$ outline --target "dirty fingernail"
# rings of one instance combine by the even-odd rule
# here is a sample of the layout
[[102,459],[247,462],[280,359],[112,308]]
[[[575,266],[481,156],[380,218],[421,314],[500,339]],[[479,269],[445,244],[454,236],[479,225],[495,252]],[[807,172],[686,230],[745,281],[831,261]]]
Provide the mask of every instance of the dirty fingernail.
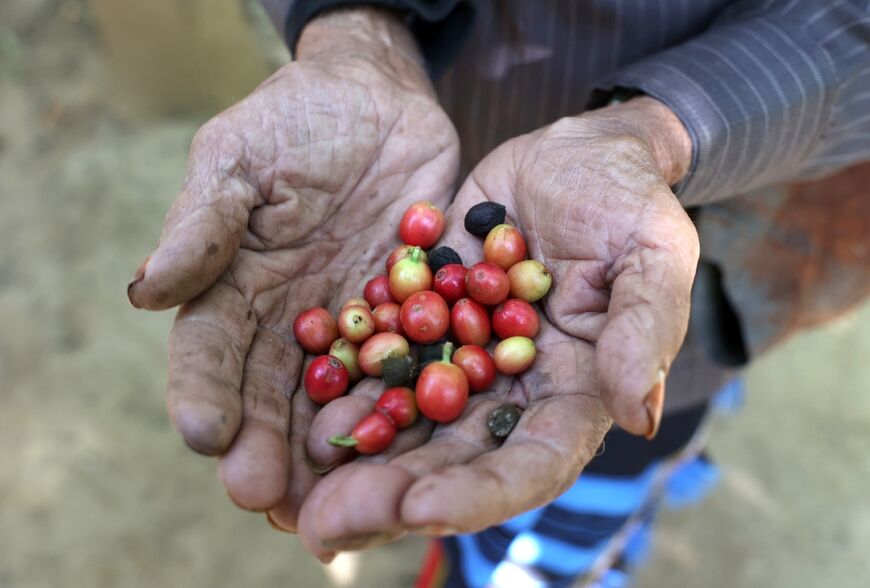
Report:
[[322,541],[321,543],[325,548],[339,551],[363,549],[376,544],[387,542],[394,538],[396,534],[392,532],[374,532],[354,536]]
[[286,533],[292,534],[292,532],[279,525],[272,517],[271,513],[267,512],[266,514],[266,518],[268,522],[275,530]]
[[644,400],[644,405],[650,422],[648,430],[645,436],[647,440],[653,439],[657,434],[662,416],[664,399],[665,385],[665,371],[660,368],[657,372],[653,385]]
[[135,271],[132,281],[128,284],[127,293],[130,302],[135,308],[140,308],[138,304],[134,300],[132,294],[132,290],[137,283],[141,282],[144,277],[146,267],[150,259],[150,254]]
[[306,447],[305,454],[305,460],[310,469],[316,474],[322,476],[327,474],[334,469],[347,462],[353,456],[339,459],[339,460],[330,464],[322,465],[315,463],[309,454]]
[[318,475],[324,475],[328,473],[343,463],[341,461],[330,464],[324,466],[318,465],[314,463],[309,460],[309,465],[313,472]]
[[431,524],[413,529],[413,532],[425,536],[440,537],[450,535],[455,535],[459,533],[458,529],[450,526],[438,524]]
[[319,561],[323,564],[325,565],[329,565],[335,558],[337,554],[336,553],[332,553],[330,554],[318,557]]

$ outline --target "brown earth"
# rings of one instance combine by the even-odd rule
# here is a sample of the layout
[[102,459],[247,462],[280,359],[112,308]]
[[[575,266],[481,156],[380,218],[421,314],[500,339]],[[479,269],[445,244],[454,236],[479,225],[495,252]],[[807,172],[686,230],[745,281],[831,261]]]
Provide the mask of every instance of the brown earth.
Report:
[[[149,314],[132,310],[124,297],[126,281],[157,238],[163,215],[181,181],[189,142],[198,125],[214,112],[243,95],[286,54],[258,11],[230,0],[151,1],[4,0],[0,8],[0,446],[0,588],[147,586],[409,586],[424,544],[418,539],[340,559],[328,570],[306,555],[294,537],[273,532],[261,517],[232,508],[217,482],[214,462],[191,454],[172,431],[164,411],[165,344],[172,313]],[[870,306],[839,323],[795,339],[750,370],[748,407],[739,419],[718,425],[710,452],[725,469],[725,481],[707,503],[684,512],[666,514],[655,545],[652,565],[641,574],[638,586],[861,586],[870,575],[870,456]]]

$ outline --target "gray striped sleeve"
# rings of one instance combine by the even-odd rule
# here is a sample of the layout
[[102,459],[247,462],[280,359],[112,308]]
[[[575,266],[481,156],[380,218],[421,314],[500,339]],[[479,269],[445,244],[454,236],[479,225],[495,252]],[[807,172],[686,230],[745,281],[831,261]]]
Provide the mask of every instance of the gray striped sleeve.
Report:
[[774,182],[827,173],[870,157],[870,0],[769,0],[764,3],[744,1],[730,8],[707,32],[685,43],[632,64],[597,85],[605,91],[618,86],[638,89],[665,102],[683,120],[694,142],[693,161],[689,175],[675,188],[683,204],[692,205],[713,201]]

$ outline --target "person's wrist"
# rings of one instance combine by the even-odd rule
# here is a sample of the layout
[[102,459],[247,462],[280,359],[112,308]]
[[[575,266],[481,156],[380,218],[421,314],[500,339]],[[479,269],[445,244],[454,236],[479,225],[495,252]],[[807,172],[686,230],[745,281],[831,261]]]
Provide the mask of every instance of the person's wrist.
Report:
[[665,180],[672,186],[684,178],[692,164],[692,142],[687,130],[675,113],[663,103],[649,96],[638,96],[598,111],[608,117],[612,117],[620,133],[628,134],[641,140],[648,146]]
[[400,15],[396,11],[367,6],[330,10],[312,19],[303,29],[296,46],[295,59],[299,61],[343,62],[361,59],[387,68],[403,82],[425,87],[431,91],[431,84],[426,73],[423,59],[415,40]]

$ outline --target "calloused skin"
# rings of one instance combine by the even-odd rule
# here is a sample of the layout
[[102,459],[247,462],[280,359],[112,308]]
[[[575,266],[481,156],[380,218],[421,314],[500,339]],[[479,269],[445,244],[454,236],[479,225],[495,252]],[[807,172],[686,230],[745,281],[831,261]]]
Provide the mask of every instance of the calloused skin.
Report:
[[[544,303],[537,358],[531,370],[515,378],[500,376],[491,391],[474,395],[458,421],[436,427],[424,420],[401,432],[386,454],[342,463],[354,454],[325,444],[330,435],[346,434],[371,408],[383,386],[370,378],[318,412],[299,388],[302,353],[292,339],[292,318],[306,307],[328,304],[333,312],[377,272],[397,239],[397,222],[407,205],[424,197],[444,206],[449,200],[459,154],[454,130],[423,82],[393,101],[407,79],[379,86],[383,73],[377,60],[344,68],[359,52],[339,55],[326,45],[327,61],[306,69],[303,45],[298,59],[244,101],[211,123],[194,143],[186,188],[170,212],[160,245],[129,290],[135,305],[160,309],[184,302],[171,335],[168,399],[172,419],[189,445],[202,452],[221,455],[221,477],[233,501],[247,509],[268,510],[271,523],[284,530],[297,531],[308,550],[326,562],[339,550],[365,548],[415,532],[433,535],[479,530],[551,500],[573,483],[614,421],[629,432],[653,436],[660,420],[664,377],[685,336],[698,247],[696,231],[669,187],[685,174],[691,152],[688,135],[669,110],[649,97],[564,120],[503,144],[480,163],[461,188],[447,214],[448,230],[440,242],[457,249],[467,266],[481,259],[481,242],[464,232],[461,219],[470,206],[487,199],[505,204],[510,221],[526,235],[530,255],[552,270],[555,286]],[[506,400],[525,409],[521,421],[502,445],[485,429],[488,412]],[[369,75],[364,89],[353,84],[357,75]],[[411,66],[411,79],[425,79]]]

